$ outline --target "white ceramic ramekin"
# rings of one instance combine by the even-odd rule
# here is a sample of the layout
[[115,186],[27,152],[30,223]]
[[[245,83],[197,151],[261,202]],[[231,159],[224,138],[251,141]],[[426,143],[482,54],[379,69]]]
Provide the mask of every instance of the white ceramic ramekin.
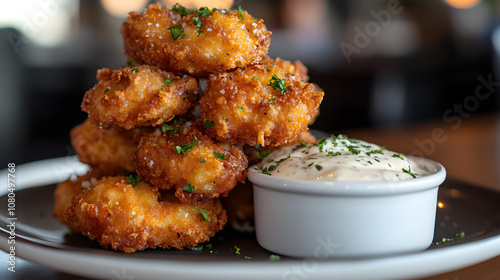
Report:
[[414,179],[392,182],[337,182],[309,181],[278,177],[262,174],[250,167],[248,177],[253,184],[254,191],[255,225],[258,244],[267,250],[287,256],[306,258],[345,257],[363,257],[402,253],[423,250],[430,246],[433,240],[437,203],[438,186],[445,180],[446,172],[442,165],[434,161],[416,157],[412,157],[417,163],[425,166],[433,174]]

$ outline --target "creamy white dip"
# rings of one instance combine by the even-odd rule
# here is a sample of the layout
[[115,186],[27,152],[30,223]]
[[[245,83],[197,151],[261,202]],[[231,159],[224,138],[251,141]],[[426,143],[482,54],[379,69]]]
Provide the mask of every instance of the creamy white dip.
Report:
[[337,181],[394,181],[405,180],[432,174],[429,170],[403,155],[386,149],[378,145],[355,139],[349,138],[343,135],[324,138],[315,144],[308,144],[304,142],[275,150],[263,159],[256,169],[257,171],[274,176],[308,180]]

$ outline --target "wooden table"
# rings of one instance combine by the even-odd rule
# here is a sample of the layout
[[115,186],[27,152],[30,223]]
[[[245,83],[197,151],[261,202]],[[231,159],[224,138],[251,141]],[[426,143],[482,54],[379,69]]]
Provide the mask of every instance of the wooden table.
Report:
[[[450,123],[439,121],[405,127],[398,127],[370,129],[361,129],[333,132],[346,134],[350,137],[357,138],[384,145],[389,149],[407,154],[418,154],[435,160],[445,165],[449,177],[500,191],[500,114],[480,115],[472,114],[470,118]],[[14,273],[7,271],[5,262],[7,255],[0,251],[0,259],[3,263],[0,267],[0,279],[86,279],[58,272],[23,260],[18,260],[18,272]],[[430,280],[500,279],[500,256],[482,263],[455,271],[423,279]]]
[[[484,187],[500,191],[500,114],[472,115],[467,119],[461,119],[450,123],[440,120],[424,124],[405,127],[395,127],[371,129],[360,129],[334,132],[346,134],[350,137],[357,138],[382,145],[394,151],[422,156],[438,161],[446,167],[448,178],[453,178]],[[423,279],[429,280],[496,279],[500,279],[500,256],[479,264],[455,271]]]

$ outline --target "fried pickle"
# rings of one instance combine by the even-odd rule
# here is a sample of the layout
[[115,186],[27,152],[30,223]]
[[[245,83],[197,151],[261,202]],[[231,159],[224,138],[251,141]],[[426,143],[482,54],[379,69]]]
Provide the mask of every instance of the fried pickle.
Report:
[[207,81],[207,87],[204,94],[200,99],[200,119],[205,122],[214,122],[214,126],[207,130],[207,134],[221,142],[236,144],[241,144],[269,146],[279,146],[294,140],[300,132],[307,130],[309,122],[317,115],[319,106],[325,92],[316,92],[313,84],[303,82],[296,76],[288,73],[279,67],[271,65],[256,65],[230,72],[214,74],[210,75]]
[[135,185],[131,184],[125,176],[117,176],[115,177],[105,177],[75,197],[72,204],[64,214],[65,222],[75,232],[88,236],[91,240],[95,240],[103,247],[130,253],[148,248],[175,248],[180,249],[192,247],[207,241],[217,232],[223,228],[227,221],[226,211],[222,209],[220,201],[216,199],[201,201],[190,204],[181,203],[171,192],[160,193],[158,189],[143,181],[139,181]]
[[175,188],[177,197],[184,202],[190,202],[218,197],[227,195],[234,187],[238,181],[243,181],[246,177],[247,159],[240,146],[215,142],[201,131],[206,129],[198,122],[187,122],[181,125],[167,125],[168,129],[162,132],[160,128],[142,138],[139,144],[136,155],[137,172],[139,176],[153,185],[163,189],[170,189]]
[[149,5],[143,13],[132,12],[123,24],[121,31],[124,41],[125,53],[137,63],[154,65],[177,74],[183,73],[196,77],[205,77],[214,72],[225,71],[252,64],[257,64],[262,60],[262,56],[268,52],[271,32],[267,30],[262,20],[257,20],[245,11],[228,11],[204,8],[197,10],[188,10],[181,6],[176,5],[171,9],[164,8],[158,3]]
[[186,114],[192,111],[195,105],[198,86],[195,78],[190,77],[182,78],[152,66],[143,65],[127,67],[117,70],[113,70],[106,68],[98,70],[97,75],[98,83],[91,89],[86,92],[82,104],[83,111],[87,112],[91,121],[102,127],[117,126],[129,130],[137,127],[152,126],[164,123],[178,116]]
[[126,172],[135,172],[135,166],[132,157],[136,150],[140,139],[140,135],[144,134],[145,129],[136,129],[129,131],[121,130],[114,128],[103,129],[88,120],[72,129],[70,133],[71,143],[77,154],[80,161],[108,173],[108,175]]

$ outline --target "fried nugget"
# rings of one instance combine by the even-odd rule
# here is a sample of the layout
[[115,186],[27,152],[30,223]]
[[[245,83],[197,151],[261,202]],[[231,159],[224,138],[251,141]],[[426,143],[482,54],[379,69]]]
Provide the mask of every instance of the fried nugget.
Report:
[[137,127],[154,126],[169,121],[175,117],[191,112],[196,104],[196,98],[198,86],[195,78],[189,77],[181,78],[169,72],[164,71],[152,66],[143,65],[127,67],[118,70],[104,69],[98,70],[97,75],[98,83],[85,94],[82,104],[83,111],[87,112],[91,121],[102,127],[117,126],[129,130]]
[[168,131],[164,130],[165,134],[159,129],[141,138],[136,155],[137,172],[141,178],[162,189],[175,189],[177,197],[184,202],[190,202],[218,197],[227,195],[234,187],[238,181],[243,181],[246,177],[247,159],[240,146],[215,142],[201,131],[206,130],[200,123],[194,122],[187,122],[181,125],[168,125]]
[[70,133],[71,143],[77,154],[80,161],[108,173],[108,175],[126,172],[135,172],[135,166],[132,157],[136,150],[140,139],[140,135],[144,134],[145,129],[136,129],[129,131],[121,130],[114,128],[103,129],[88,120],[72,129]]
[[306,66],[301,62],[298,60],[292,62],[287,60],[282,59],[278,57],[274,59],[273,59],[268,56],[264,56],[264,58],[262,64],[267,67],[268,65],[280,67],[282,69],[286,72],[297,76],[301,78],[303,82],[308,82],[309,78],[308,74],[308,70]]
[[95,240],[103,247],[130,253],[148,248],[175,248],[180,249],[192,247],[207,241],[217,232],[223,228],[227,221],[226,213],[223,209],[219,200],[215,199],[202,201],[191,204],[181,203],[171,192],[159,194],[158,188],[154,187],[143,181],[137,182],[135,186],[128,182],[128,178],[124,176],[105,177],[75,197],[73,202],[64,215],[65,221],[73,231],[88,236],[91,240]]
[[308,130],[308,123],[317,115],[319,106],[325,92],[316,92],[313,84],[303,82],[297,76],[289,74],[279,67],[271,65],[266,66],[256,65],[230,72],[215,74],[209,76],[205,93],[200,99],[200,117],[202,121],[212,122],[216,124],[207,130],[208,135],[220,141],[235,144],[245,144],[252,145],[259,144],[263,146],[275,146],[282,145],[294,140],[300,132]]
[[233,69],[251,64],[257,64],[262,60],[262,56],[268,52],[271,32],[267,30],[262,20],[257,20],[245,11],[232,11],[226,12],[222,10],[203,8],[196,10],[188,10],[181,6],[176,5],[171,9],[164,8],[158,3],[149,5],[143,13],[132,12],[123,24],[121,31],[124,39],[125,53],[137,63],[154,65],[177,74],[184,73],[196,77],[205,77],[211,73]]
[[73,198],[87,188],[94,184],[105,175],[112,175],[95,168],[90,170],[85,175],[79,176],[76,178],[71,178],[61,183],[57,184],[56,189],[54,193],[54,197],[53,216],[57,218],[61,223],[65,223],[64,217],[64,213],[71,204]]

